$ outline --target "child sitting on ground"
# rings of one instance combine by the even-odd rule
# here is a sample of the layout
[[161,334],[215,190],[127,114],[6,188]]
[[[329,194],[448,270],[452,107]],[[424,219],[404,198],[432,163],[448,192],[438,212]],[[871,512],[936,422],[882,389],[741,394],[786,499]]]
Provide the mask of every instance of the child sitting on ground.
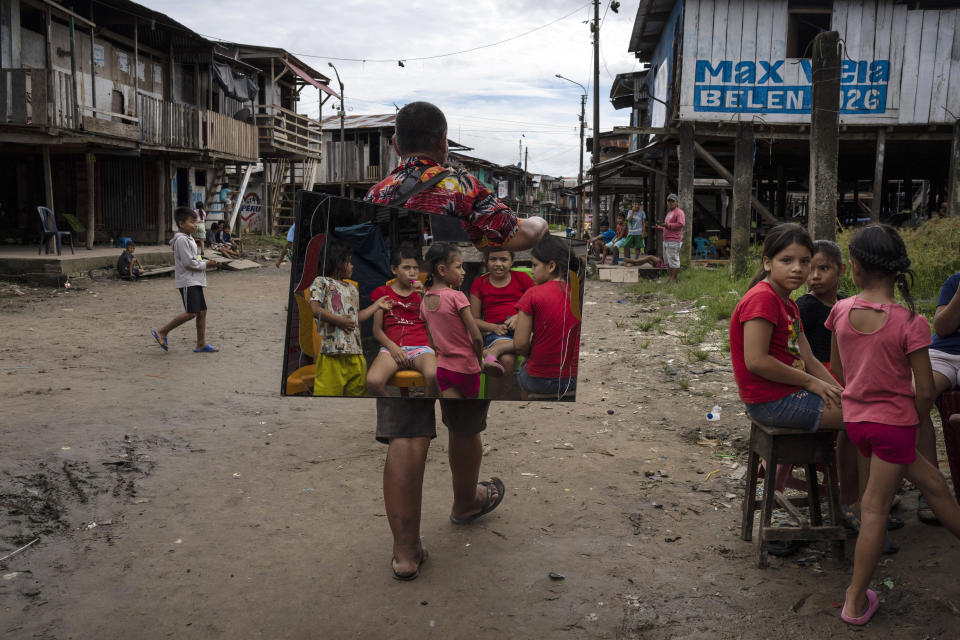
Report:
[[387,396],[385,385],[398,369],[415,369],[422,373],[426,382],[426,397],[436,397],[440,395],[436,383],[437,356],[431,347],[424,320],[420,316],[422,284],[418,280],[419,271],[418,252],[415,248],[402,248],[393,252],[390,268],[397,279],[391,284],[382,286],[372,291],[371,300],[388,297],[394,303],[390,310],[376,310],[373,317],[373,334],[381,345],[380,351],[369,367],[366,380],[368,393],[377,396]]
[[570,297],[570,286],[567,280],[569,271],[579,272],[580,260],[572,255],[568,244],[553,235],[545,235],[531,252],[533,279],[537,286],[528,289],[516,304],[518,315],[514,337],[516,352],[527,357],[518,374],[518,380],[524,400],[531,393],[553,396],[559,401],[569,392],[576,392],[581,322],[573,312]]
[[120,277],[127,280],[134,279],[138,279],[145,270],[134,255],[136,246],[132,240],[127,242],[126,247],[118,259],[117,268]]
[[601,258],[601,262],[605,262],[608,251],[612,257],[612,263],[617,265],[620,249],[627,243],[627,234],[628,230],[624,214],[617,215],[617,223],[614,238],[606,243],[603,248]]
[[240,256],[227,245],[221,241],[220,230],[222,222],[212,222],[209,226],[209,230],[207,236],[207,245],[213,250],[230,259],[238,259]]
[[462,255],[454,245],[444,242],[437,242],[431,245],[425,257],[428,274],[426,285],[428,289],[424,295],[421,307],[421,318],[426,321],[432,345],[437,353],[436,381],[443,398],[476,398],[479,391],[483,341],[466,296],[455,288],[462,283],[464,276]]
[[[936,396],[928,349],[932,337],[927,319],[914,311],[907,278],[912,275],[905,245],[896,230],[886,225],[872,225],[859,230],[849,245],[853,280],[861,290],[858,295],[836,302],[825,325],[833,333],[831,369],[847,385],[842,394],[843,416],[849,438],[870,461],[869,476],[861,503],[861,526],[855,551],[853,575],[845,596],[841,619],[851,625],[865,625],[878,609],[877,593],[867,588],[878,563],[887,529],[887,513],[904,476],[922,490],[937,517],[951,533],[960,538],[960,511],[939,471],[916,450],[918,416],[928,414]],[[897,304],[894,291],[895,285],[910,309]]]
[[383,296],[364,309],[359,309],[359,291],[355,285],[346,281],[352,274],[353,266],[351,261],[353,250],[348,244],[329,237],[322,255],[321,275],[316,277],[310,288],[310,305],[314,316],[320,321],[319,329],[322,339],[316,364],[314,396],[365,396],[366,363],[361,346],[359,324],[371,317],[378,309],[389,310],[394,305],[388,296]]
[[600,234],[596,236],[589,238],[590,248],[596,257],[603,257],[605,245],[616,237],[616,231],[609,229],[609,225],[606,223],[600,223]]
[[[470,293],[471,310],[484,337],[484,371],[488,376],[499,377],[505,372],[512,373],[515,362],[513,338],[517,318],[515,304],[528,289],[534,286],[534,281],[527,273],[513,270],[514,252],[506,250],[495,250],[487,255],[487,273],[474,280]],[[502,398],[509,385],[509,381],[491,380],[491,397]]]

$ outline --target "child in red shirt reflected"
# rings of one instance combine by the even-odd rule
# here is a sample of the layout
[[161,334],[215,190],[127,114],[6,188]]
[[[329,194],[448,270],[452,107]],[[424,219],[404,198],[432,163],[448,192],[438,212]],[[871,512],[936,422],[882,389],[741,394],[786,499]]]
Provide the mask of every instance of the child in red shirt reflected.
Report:
[[484,373],[491,377],[491,397],[496,398],[504,397],[510,381],[493,380],[505,374],[512,374],[515,363],[515,350],[513,339],[517,317],[515,305],[527,290],[535,285],[533,278],[521,271],[512,271],[514,252],[506,250],[496,250],[487,255],[487,273],[474,280],[470,293],[471,310],[484,338]]
[[581,324],[571,308],[570,289],[567,279],[568,270],[579,271],[580,265],[579,259],[571,255],[569,245],[555,236],[545,235],[531,253],[533,268],[533,279],[538,285],[526,291],[516,305],[518,315],[514,337],[516,352],[527,357],[518,375],[522,398],[526,400],[531,393],[563,399],[567,393],[576,391]]
[[438,356],[436,373],[437,383],[443,398],[476,398],[479,392],[483,341],[465,295],[457,289],[462,283],[465,274],[462,256],[454,245],[444,242],[435,242],[430,247],[424,259],[429,273],[426,283],[428,289],[424,295],[420,313],[426,323],[431,343]]
[[391,258],[391,269],[396,278],[392,284],[382,286],[371,292],[371,299],[376,300],[386,296],[394,302],[390,310],[376,310],[373,320],[373,335],[381,345],[380,351],[369,367],[366,383],[368,394],[387,397],[386,384],[397,371],[403,369],[415,369],[423,375],[426,382],[425,396],[437,398],[440,394],[436,384],[436,354],[431,347],[424,320],[420,316],[422,284],[418,279],[419,271],[418,252],[413,248],[400,248],[394,252]]
[[[888,225],[872,225],[859,230],[849,245],[852,278],[861,291],[855,296],[836,302],[824,326],[833,332],[831,354],[832,372],[846,384],[842,399],[847,435],[869,461],[869,475],[861,502],[861,526],[856,545],[853,577],[846,591],[841,619],[851,625],[865,625],[878,609],[877,593],[867,588],[878,563],[886,535],[887,515],[904,476],[920,489],[939,520],[953,534],[960,538],[960,511],[939,471],[916,450],[918,416],[929,414],[937,395],[928,350],[932,337],[927,319],[915,313],[907,279],[912,274],[906,248],[897,231]],[[896,302],[895,285],[910,308],[905,308]]]
[[730,325],[731,358],[740,396],[751,418],[767,426],[816,431],[821,423],[836,430],[843,425],[840,403],[841,387],[813,354],[804,334],[797,306],[789,296],[806,281],[814,248],[808,233],[799,224],[787,223],[777,226],[768,233],[763,246],[761,268],[733,313]]

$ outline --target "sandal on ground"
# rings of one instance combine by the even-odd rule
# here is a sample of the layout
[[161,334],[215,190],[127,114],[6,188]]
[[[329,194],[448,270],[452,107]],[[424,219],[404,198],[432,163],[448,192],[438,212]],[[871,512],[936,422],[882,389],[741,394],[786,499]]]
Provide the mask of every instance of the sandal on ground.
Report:
[[847,615],[845,605],[841,612],[841,619],[845,622],[852,625],[861,626],[868,623],[878,609],[879,605],[877,594],[872,589],[867,589],[866,594],[868,605],[866,612],[862,615],[856,618]]
[[[505,487],[502,481],[496,477],[491,477],[490,481],[482,481],[477,484],[486,487],[487,491],[486,499],[482,508],[479,512],[462,518],[455,518],[451,513],[450,521],[455,524],[461,525],[470,523],[492,511],[501,503],[505,495]],[[493,487],[497,489],[497,496],[493,499],[492,492]]]
[[922,494],[918,498],[917,516],[920,521],[927,524],[941,524],[933,511],[929,506]]
[[208,343],[204,347],[200,348],[195,348],[193,351],[197,353],[214,353],[219,352],[219,349]]
[[395,566],[396,560],[395,556],[391,559],[391,568],[394,579],[401,581],[411,581],[416,579],[419,575],[421,566],[425,563],[428,558],[428,552],[421,545],[420,552],[420,557],[415,570],[411,573],[402,574],[397,572]]
[[483,361],[483,373],[489,376],[496,377],[500,377],[504,375],[504,368],[494,355],[487,355]]
[[161,339],[157,331],[153,329],[151,331],[152,335],[158,344],[164,351],[168,351],[167,337]]

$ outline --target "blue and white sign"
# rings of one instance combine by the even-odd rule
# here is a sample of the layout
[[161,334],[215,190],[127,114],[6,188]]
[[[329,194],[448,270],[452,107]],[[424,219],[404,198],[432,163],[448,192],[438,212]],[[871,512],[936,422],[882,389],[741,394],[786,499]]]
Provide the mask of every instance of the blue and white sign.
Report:
[[[810,114],[812,98],[812,67],[810,59],[800,60],[740,61],[725,60],[714,63],[709,60],[697,60],[694,81],[694,112],[704,112],[775,114]],[[845,60],[841,64],[841,93],[840,112],[846,114],[876,114],[886,112],[887,88],[890,77],[890,60],[859,61]],[[799,65],[801,73],[786,73],[786,65]],[[800,83],[784,81],[784,76],[800,79]]]

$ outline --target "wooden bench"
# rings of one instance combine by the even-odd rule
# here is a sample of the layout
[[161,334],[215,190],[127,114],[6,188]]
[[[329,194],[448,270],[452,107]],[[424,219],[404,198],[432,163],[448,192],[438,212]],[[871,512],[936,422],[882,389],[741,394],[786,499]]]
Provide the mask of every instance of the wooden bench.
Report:
[[[790,429],[771,428],[753,421],[751,425],[750,446],[748,461],[746,493],[743,504],[741,538],[749,542],[753,535],[754,512],[759,509],[761,514],[756,543],[759,567],[766,567],[768,563],[766,543],[770,541],[802,541],[823,540],[831,542],[834,557],[838,562],[843,559],[846,536],[840,511],[838,481],[833,430],[823,428],[813,433]],[[789,498],[775,488],[776,474],[773,470],[783,464],[801,466],[805,469],[807,491],[805,496]],[[800,525],[790,527],[772,527],[771,522],[775,503],[785,509]],[[817,465],[822,465],[824,470],[824,485],[827,495],[830,525],[824,524],[816,472]],[[764,477],[762,505],[757,503],[756,492],[761,457],[766,463],[767,472]],[[808,506],[810,516],[805,516],[799,511],[798,506]]]

